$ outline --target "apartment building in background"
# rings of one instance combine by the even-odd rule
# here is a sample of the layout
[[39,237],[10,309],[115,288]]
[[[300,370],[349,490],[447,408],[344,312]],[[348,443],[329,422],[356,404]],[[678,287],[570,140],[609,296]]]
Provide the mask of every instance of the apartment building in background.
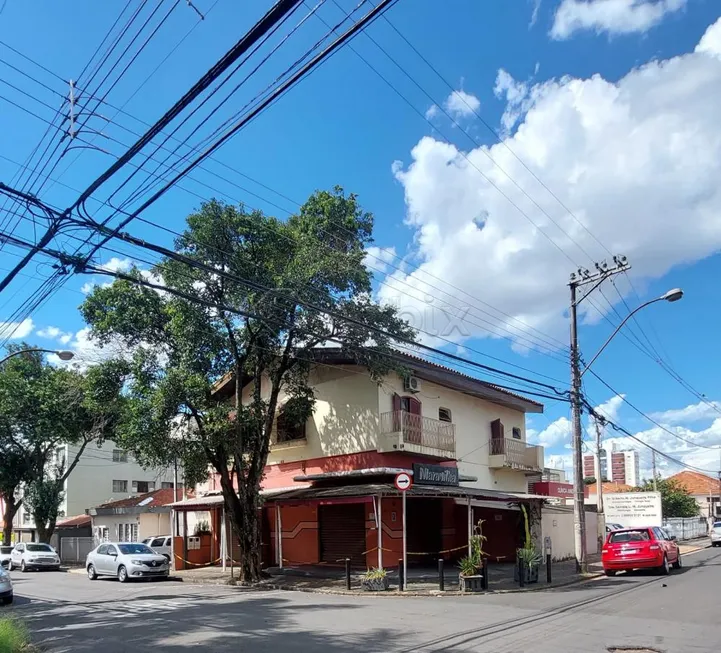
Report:
[[[606,481],[635,487],[640,484],[639,453],[635,450],[616,450],[615,445],[610,449],[601,449],[600,458],[601,479]],[[585,478],[596,478],[595,463],[595,454],[584,455],[583,464]]]
[[[131,454],[119,449],[111,442],[106,442],[100,447],[93,445],[88,446],[81,456],[77,465],[66,480],[64,496],[59,512],[59,518],[76,516],[85,514],[88,509],[97,505],[159,490],[173,487],[173,469],[144,470],[133,458]],[[13,530],[16,540],[32,540],[35,536],[35,525],[32,515],[23,504],[15,517]],[[54,463],[66,464],[73,460],[78,450],[74,445],[65,445],[58,448],[54,455]]]

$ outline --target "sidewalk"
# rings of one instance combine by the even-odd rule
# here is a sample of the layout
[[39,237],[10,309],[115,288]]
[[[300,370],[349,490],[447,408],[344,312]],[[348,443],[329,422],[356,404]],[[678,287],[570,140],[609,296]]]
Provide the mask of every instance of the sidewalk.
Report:
[[[351,591],[346,589],[344,570],[338,567],[316,566],[299,567],[271,568],[267,570],[270,577],[256,585],[255,589],[277,589],[339,594],[389,595],[389,593],[366,593],[361,587],[361,573],[356,570],[351,574]],[[539,581],[521,588],[513,577],[515,568],[508,564],[490,564],[488,571],[490,592],[517,592],[550,590],[594,579],[604,575],[599,554],[589,556],[589,569],[586,575],[577,574],[574,559],[552,563],[552,582],[547,584],[545,564],[539,571]],[[440,592],[438,572],[434,569],[409,569],[406,595],[447,595],[458,594],[459,583],[457,567],[449,564],[444,571],[444,591]],[[205,567],[196,569],[173,572],[173,577],[193,584],[236,584],[228,568],[224,573],[221,567]],[[700,538],[679,544],[682,555],[686,555],[710,546],[708,538]],[[389,570],[390,589],[397,593],[398,587],[398,570]]]
[[[351,591],[346,590],[344,569],[335,567],[308,566],[301,568],[293,567],[267,569],[270,577],[259,584],[258,588],[281,589],[327,593],[355,594],[360,593],[369,594],[361,588],[362,573],[354,571],[351,576]],[[542,566],[539,573],[539,581],[520,588],[514,577],[514,567],[509,564],[490,564],[488,570],[488,592],[530,591],[560,587],[602,575],[599,555],[590,558],[588,575],[577,574],[574,560],[555,562],[552,566],[552,584],[546,583],[546,566]],[[436,595],[440,593],[438,571],[433,569],[408,569],[407,595]],[[229,569],[224,573],[220,567],[206,567],[198,569],[178,571],[173,574],[190,583],[209,584],[233,584]],[[450,564],[444,571],[444,594],[458,593],[459,587],[458,569]],[[398,570],[389,570],[390,590],[398,590]]]

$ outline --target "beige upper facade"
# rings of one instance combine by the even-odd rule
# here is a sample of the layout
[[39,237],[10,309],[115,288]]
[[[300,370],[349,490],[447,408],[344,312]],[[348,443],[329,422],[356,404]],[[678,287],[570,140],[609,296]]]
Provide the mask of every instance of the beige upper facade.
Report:
[[[461,476],[474,477],[476,481],[464,482],[464,486],[520,492],[527,492],[528,477],[542,472],[544,465],[543,448],[526,443],[525,412],[542,412],[542,405],[440,366],[409,358],[415,387],[411,391],[408,381],[395,373],[388,374],[380,383],[374,381],[364,367],[358,365],[319,363],[310,374],[316,398],[315,410],[304,431],[291,436],[275,431],[268,461],[269,466],[365,453],[409,454],[428,456],[437,463],[457,464]],[[253,390],[252,386],[245,386],[242,401],[249,401]],[[264,382],[261,395],[267,396],[269,389]],[[281,395],[279,404],[281,412],[285,396]]]

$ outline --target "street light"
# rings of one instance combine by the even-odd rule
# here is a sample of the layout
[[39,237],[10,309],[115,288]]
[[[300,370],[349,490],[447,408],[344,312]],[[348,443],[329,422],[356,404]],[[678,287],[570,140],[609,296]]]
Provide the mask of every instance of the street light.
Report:
[[663,295],[652,300],[645,302],[629,313],[621,322],[581,372],[579,377],[582,377],[628,320],[639,311],[648,306],[654,303],[662,301],[675,302],[679,300],[683,297],[683,290],[679,288],[675,288],[668,291]]
[[[592,274],[587,270],[579,270],[578,274],[573,274],[569,285],[571,292],[570,319],[571,381],[571,390],[570,394],[571,404],[572,447],[574,467],[574,548],[578,570],[585,573],[587,569],[586,552],[586,534],[583,480],[582,434],[581,415],[582,406],[581,383],[582,377],[627,321],[636,313],[647,306],[660,301],[676,302],[683,297],[683,291],[677,288],[670,290],[663,295],[640,305],[625,317],[581,372],[577,333],[577,306],[606,279],[613,275],[626,271],[630,267],[625,257],[614,257],[614,266],[610,268],[607,264],[597,265],[598,273]],[[597,479],[597,500],[602,506],[602,479]],[[576,293],[578,287],[593,284],[590,289],[578,299]],[[597,428],[597,442],[600,442],[600,430]]]
[[25,349],[16,351],[8,355],[0,360],[0,364],[4,363],[12,357],[26,353],[38,352],[42,352],[56,354],[62,361],[69,361],[75,356],[74,352],[66,350],[52,350],[40,348],[32,348],[30,349]]

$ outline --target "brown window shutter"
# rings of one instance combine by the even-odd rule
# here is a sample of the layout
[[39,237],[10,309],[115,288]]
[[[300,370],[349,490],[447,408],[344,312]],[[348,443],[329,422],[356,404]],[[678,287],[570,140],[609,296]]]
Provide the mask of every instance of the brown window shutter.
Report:
[[392,397],[392,409],[395,413],[395,411],[400,411],[401,409],[401,397],[396,393],[394,393]]
[[409,412],[414,415],[422,415],[421,406],[421,401],[414,397],[409,397]]
[[504,428],[502,423],[500,419],[497,419],[491,422],[491,433],[492,439],[497,440],[504,440]]

